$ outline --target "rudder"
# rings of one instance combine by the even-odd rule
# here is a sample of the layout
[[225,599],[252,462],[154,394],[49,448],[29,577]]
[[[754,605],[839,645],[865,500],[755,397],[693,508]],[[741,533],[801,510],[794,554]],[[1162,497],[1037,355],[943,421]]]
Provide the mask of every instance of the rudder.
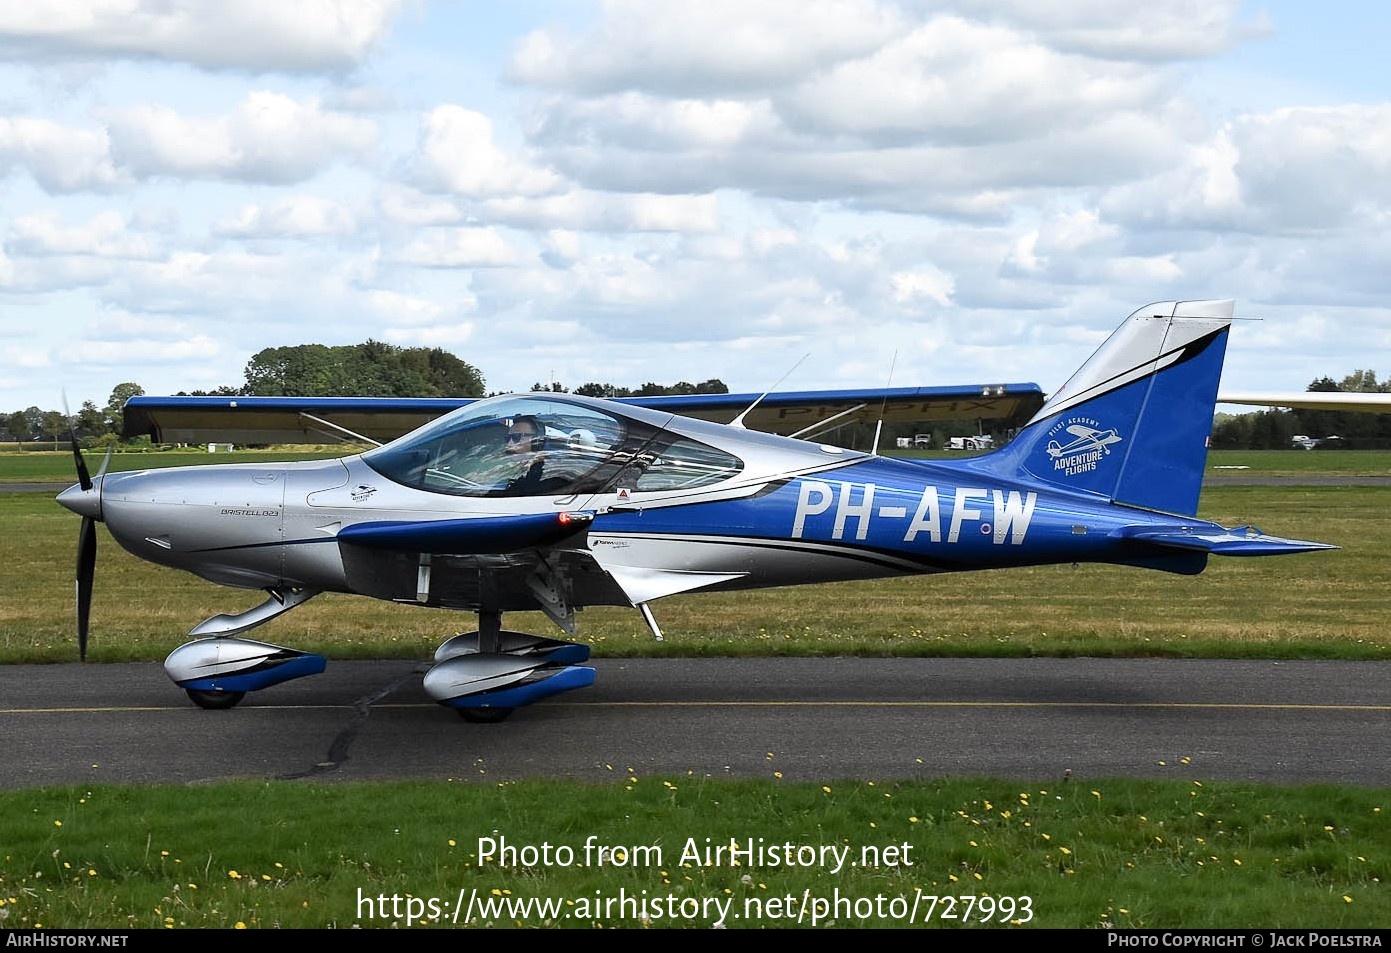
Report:
[[1234,301],[1226,300],[1153,303],[1134,312],[1049,400],[1005,449],[978,460],[982,467],[1000,473],[1014,468],[1030,478],[1074,490],[1099,494],[1119,503],[1176,514],[1196,514]]

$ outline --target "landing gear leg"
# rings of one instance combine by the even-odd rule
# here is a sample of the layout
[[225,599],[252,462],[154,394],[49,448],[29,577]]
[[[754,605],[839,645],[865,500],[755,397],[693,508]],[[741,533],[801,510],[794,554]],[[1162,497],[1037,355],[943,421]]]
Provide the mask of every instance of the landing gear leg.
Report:
[[494,610],[480,610],[478,614],[479,634],[478,649],[479,654],[488,654],[500,652],[502,647],[501,630],[502,612]]
[[[495,610],[479,610],[478,615],[478,654],[496,654],[502,651],[502,639],[501,630],[502,612]],[[461,718],[472,723],[487,724],[498,723],[510,716],[515,709],[511,707],[481,708],[460,707],[455,709]]]

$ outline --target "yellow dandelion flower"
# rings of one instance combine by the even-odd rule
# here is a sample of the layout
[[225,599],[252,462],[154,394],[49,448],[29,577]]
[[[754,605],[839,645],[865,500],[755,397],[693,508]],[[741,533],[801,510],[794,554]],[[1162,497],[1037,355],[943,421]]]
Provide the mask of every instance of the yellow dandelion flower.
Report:
[[778,771],[774,771],[774,777],[777,778],[781,779],[783,776],[782,772]]
[[824,793],[829,794],[831,793],[831,787],[823,785],[822,789]]
[[1100,799],[1101,797],[1101,793],[1095,789],[1090,792],[1095,798]]
[[62,827],[62,821],[60,820],[55,820],[54,822],[54,826],[57,827]]
[[1060,847],[1060,852],[1066,856],[1070,856],[1072,853],[1070,849],[1066,847]]
[[234,926],[234,929],[242,930],[246,929],[246,924],[242,921],[237,921]]
[[983,876],[977,872],[973,872],[974,878],[979,881],[983,880]]
[[1234,865],[1238,866],[1242,866],[1242,861],[1238,858],[1234,858],[1233,861]]
[[456,841],[452,838],[448,840],[448,846],[452,848],[456,846]]
[[916,816],[910,816],[908,819],[910,823],[914,824],[919,823],[919,818]]
[[229,870],[228,874],[229,878],[234,879],[240,879],[240,874],[234,868],[233,870]]
[[1353,898],[1344,894],[1342,898],[1344,902],[1349,904],[1353,902]]

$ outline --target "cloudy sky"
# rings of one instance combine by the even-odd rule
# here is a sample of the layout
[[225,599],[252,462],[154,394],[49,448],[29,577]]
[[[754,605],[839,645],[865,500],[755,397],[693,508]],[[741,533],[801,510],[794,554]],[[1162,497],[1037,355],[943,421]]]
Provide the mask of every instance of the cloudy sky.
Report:
[[1033,381],[1054,389],[1126,315],[1150,301],[1234,297],[1240,321],[1232,334],[1225,390],[1302,390],[1317,376],[1391,370],[1391,78],[1384,60],[1391,4],[1292,0],[672,0],[48,0],[0,5],[0,411],[105,402],[117,383],[136,382],[152,395],[241,384],[246,361],[265,346],[381,342],[445,348],[480,369],[490,391],[527,390],[534,382],[639,384],[721,379],[734,390]]

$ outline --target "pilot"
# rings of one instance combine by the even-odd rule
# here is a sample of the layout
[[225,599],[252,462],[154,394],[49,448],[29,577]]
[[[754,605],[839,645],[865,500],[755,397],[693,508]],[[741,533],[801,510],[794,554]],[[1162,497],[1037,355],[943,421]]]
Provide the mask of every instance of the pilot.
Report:
[[544,429],[536,417],[529,415],[523,415],[513,419],[507,430],[505,440],[505,452],[509,454],[536,453],[544,447]]
[[508,468],[517,475],[507,481],[504,492],[509,495],[522,495],[541,491],[546,456],[542,451],[545,444],[545,428],[535,416],[523,415],[513,419],[506,431],[504,451],[508,456],[518,458],[516,468]]

